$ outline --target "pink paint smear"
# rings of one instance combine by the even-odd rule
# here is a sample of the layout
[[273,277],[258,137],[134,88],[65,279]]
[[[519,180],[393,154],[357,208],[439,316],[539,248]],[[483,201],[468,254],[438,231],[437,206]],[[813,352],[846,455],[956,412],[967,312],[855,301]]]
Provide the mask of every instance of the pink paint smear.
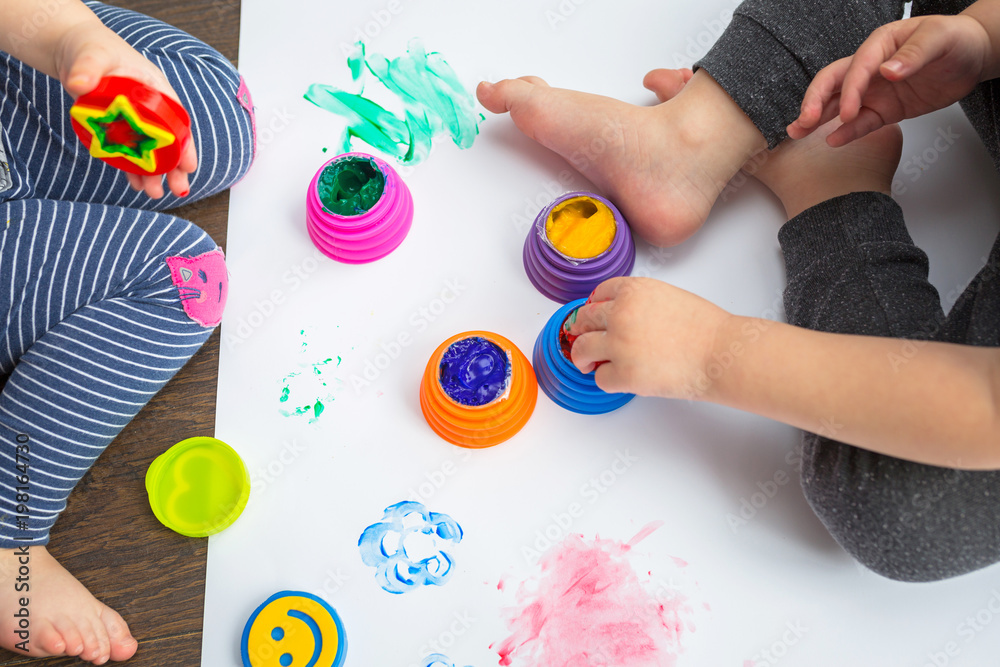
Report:
[[645,589],[627,558],[628,551],[662,524],[657,522],[647,526],[627,543],[597,537],[590,543],[578,535],[571,535],[544,555],[539,564],[541,572],[537,579],[521,583],[516,594],[516,606],[504,611],[511,635],[492,647],[500,657],[499,665],[523,667],[576,667],[582,665],[600,665],[608,667],[675,666],[684,633],[694,630],[689,618],[691,610],[686,598],[674,592],[661,592],[656,596]]

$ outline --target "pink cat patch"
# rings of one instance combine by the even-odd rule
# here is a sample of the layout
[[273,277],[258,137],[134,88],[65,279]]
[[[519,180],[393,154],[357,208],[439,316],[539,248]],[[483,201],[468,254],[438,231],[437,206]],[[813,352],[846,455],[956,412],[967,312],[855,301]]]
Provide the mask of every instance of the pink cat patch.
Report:
[[220,324],[228,293],[228,275],[223,252],[220,247],[195,257],[167,257],[165,261],[170,269],[172,281],[178,289],[184,311],[192,320],[205,327],[214,327]]

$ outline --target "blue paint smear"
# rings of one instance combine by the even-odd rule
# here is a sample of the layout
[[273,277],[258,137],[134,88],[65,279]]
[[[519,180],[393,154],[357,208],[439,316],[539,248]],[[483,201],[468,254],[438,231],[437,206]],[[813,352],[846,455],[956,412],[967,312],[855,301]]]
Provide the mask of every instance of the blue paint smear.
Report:
[[455,663],[452,662],[451,659],[444,655],[439,653],[435,653],[427,656],[421,666],[422,667],[456,667]]
[[506,353],[494,343],[482,337],[470,337],[455,342],[444,352],[440,366],[439,380],[446,394],[457,403],[468,406],[479,406],[487,404],[499,397],[506,391],[510,373],[510,367]]
[[[405,501],[386,507],[382,520],[365,528],[358,543],[362,560],[368,566],[377,568],[376,580],[385,591],[395,594],[404,593],[424,585],[443,585],[451,577],[453,560],[446,550],[459,543],[464,535],[461,526],[448,515],[429,511],[423,504],[412,501]],[[421,558],[407,553],[408,539],[415,535],[425,535],[424,543],[433,545],[432,553]]]

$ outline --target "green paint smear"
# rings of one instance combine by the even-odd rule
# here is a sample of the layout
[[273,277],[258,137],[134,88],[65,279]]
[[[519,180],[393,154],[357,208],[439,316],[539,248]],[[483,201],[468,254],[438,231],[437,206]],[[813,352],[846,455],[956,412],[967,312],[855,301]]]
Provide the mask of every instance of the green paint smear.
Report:
[[451,66],[437,52],[426,53],[419,40],[411,40],[406,55],[390,60],[378,53],[367,57],[363,44],[359,42],[357,50],[348,60],[353,79],[359,82],[366,69],[399,98],[404,108],[403,119],[359,94],[352,94],[326,84],[311,84],[304,97],[317,106],[347,119],[348,125],[343,135],[340,153],[351,152],[351,139],[355,137],[406,164],[417,164],[428,156],[433,137],[446,132],[459,148],[470,148],[479,132],[478,125],[486,117],[474,111],[474,96],[462,86]]
[[351,71],[352,80],[356,81],[360,79],[363,73],[363,69],[365,65],[365,54],[366,50],[365,45],[361,42],[357,42],[353,53],[347,58],[347,63]]
[[312,415],[312,417],[308,423],[311,424],[316,422],[325,409],[323,402],[319,399],[317,399],[315,404],[298,407],[293,411],[279,410],[283,416],[288,417],[307,415]]
[[318,180],[317,191],[326,211],[343,216],[354,216],[363,214],[375,206],[381,197],[385,186],[385,176],[371,158],[350,157],[334,161],[322,171]]
[[[309,424],[315,423],[326,409],[323,397],[317,397],[314,403],[298,407],[293,410],[289,410],[279,407],[279,413],[285,417],[298,417],[304,415],[310,415]],[[305,371],[299,370],[288,373],[282,380],[282,390],[279,399],[279,403],[286,403],[290,400],[291,389],[288,382],[296,377],[301,376]],[[323,368],[333,361],[333,357],[329,357],[320,361],[308,364],[299,364],[304,368],[312,369],[312,374],[318,377],[323,377]],[[324,399],[328,402],[336,399],[331,395],[327,395]],[[341,357],[337,355],[337,366],[341,364]],[[301,330],[300,334],[305,336],[305,330]],[[302,346],[307,347],[307,342],[303,341]],[[327,382],[321,382],[323,387],[327,386]]]

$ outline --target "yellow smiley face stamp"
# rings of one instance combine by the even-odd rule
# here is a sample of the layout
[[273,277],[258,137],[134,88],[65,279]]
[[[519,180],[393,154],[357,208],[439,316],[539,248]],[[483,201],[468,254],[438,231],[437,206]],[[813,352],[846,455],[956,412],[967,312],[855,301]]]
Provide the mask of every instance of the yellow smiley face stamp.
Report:
[[241,653],[244,667],[341,667],[345,660],[347,644],[342,622],[335,610],[321,598],[305,592],[283,591],[272,596],[259,606],[250,617],[244,629],[241,644]]

